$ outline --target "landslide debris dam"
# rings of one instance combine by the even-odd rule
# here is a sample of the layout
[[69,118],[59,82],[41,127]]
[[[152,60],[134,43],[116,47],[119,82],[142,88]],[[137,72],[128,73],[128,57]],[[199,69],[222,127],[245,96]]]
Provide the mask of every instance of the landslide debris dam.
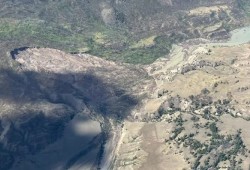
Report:
[[[5,111],[1,116],[0,126],[1,156],[1,169],[54,169],[138,169],[143,170],[166,169],[248,169],[250,161],[250,138],[248,130],[250,117],[249,107],[250,50],[250,44],[246,43],[244,37],[241,42],[237,36],[237,41],[232,37],[229,43],[212,43],[204,39],[193,39],[174,46],[168,56],[160,58],[150,65],[132,65],[109,61],[87,54],[69,54],[59,50],[47,48],[28,48],[18,51],[14,55],[15,62],[19,64],[15,72],[6,69],[2,71],[11,78],[20,80],[15,84],[10,80],[1,82],[1,87],[6,87],[0,91],[4,100],[0,101],[1,109]],[[248,27],[235,31],[238,35],[250,31]]]
[[[0,149],[0,170],[155,170],[179,170],[189,169],[196,170],[239,169],[248,170],[250,166],[250,136],[248,130],[250,126],[250,93],[249,89],[250,67],[250,27],[243,27],[249,23],[250,5],[249,0],[149,0],[145,1],[135,0],[62,0],[58,1],[52,0],[0,0]],[[232,32],[236,28],[241,28]]]

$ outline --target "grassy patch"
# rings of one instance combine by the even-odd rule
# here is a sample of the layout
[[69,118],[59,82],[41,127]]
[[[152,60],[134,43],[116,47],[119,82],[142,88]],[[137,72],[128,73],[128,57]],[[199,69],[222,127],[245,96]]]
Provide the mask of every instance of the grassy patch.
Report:
[[155,45],[155,40],[156,36],[152,36],[147,38],[142,39],[134,44],[130,47],[131,49],[140,48],[150,47]]
[[130,48],[129,44],[131,43],[129,41],[128,44],[125,44],[125,47],[122,48],[117,50],[117,48],[113,49],[114,48],[105,48],[105,47],[95,43],[93,40],[89,42],[92,45],[89,45],[91,50],[90,53],[96,55],[104,57],[104,58],[118,61],[136,64],[149,64],[153,62],[158,58],[163,56],[169,53],[171,47],[174,42],[178,41],[178,36],[166,37],[168,36],[160,36],[156,38],[155,39],[155,43],[154,45],[150,47],[138,48]]
[[94,35],[94,42],[95,42],[102,45],[105,44],[107,37],[106,35],[101,32],[96,32]]

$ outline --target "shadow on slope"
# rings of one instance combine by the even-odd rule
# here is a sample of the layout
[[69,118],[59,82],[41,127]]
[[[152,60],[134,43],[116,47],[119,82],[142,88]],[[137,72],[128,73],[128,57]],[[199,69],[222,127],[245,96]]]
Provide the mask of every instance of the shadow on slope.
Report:
[[[16,165],[24,162],[27,163],[27,157],[31,160],[27,166],[23,164],[23,169],[38,167],[42,169],[48,165],[43,163],[47,161],[54,165],[48,167],[63,167],[67,169],[79,159],[83,159],[86,154],[95,153],[98,155],[88,157],[89,160],[84,161],[85,164],[90,164],[96,167],[102,156],[101,151],[105,138],[103,133],[98,133],[98,130],[92,133],[85,132],[79,135],[72,121],[79,121],[79,119],[74,117],[81,112],[87,114],[86,110],[89,110],[88,115],[83,115],[80,122],[84,126],[84,122],[92,121],[90,117],[98,117],[102,119],[111,118],[118,120],[125,119],[128,115],[133,107],[138,104],[138,100],[124,89],[120,89],[111,82],[107,82],[91,73],[78,73],[58,74],[42,72],[22,71],[5,70],[0,70],[0,104],[2,117],[0,120],[1,124],[0,129],[0,169],[9,169],[15,163],[15,168],[22,169]],[[77,152],[69,154],[70,159],[66,160],[55,160],[52,162],[48,160],[49,158],[46,152],[57,152],[63,154],[69,149]],[[39,157],[43,165],[36,164]],[[20,163],[14,162],[21,159]],[[99,151],[92,151],[97,148]],[[63,139],[62,143],[59,139]],[[72,136],[65,136],[70,134]]]
[[0,99],[20,104],[24,104],[27,102],[32,102],[44,100],[48,101],[52,103],[58,103],[65,104],[77,110],[78,109],[77,104],[71,101],[82,102],[90,108],[95,112],[103,115],[112,117],[117,116],[124,119],[133,107],[139,103],[135,96],[132,95],[127,91],[116,86],[111,82],[106,82],[101,78],[96,76],[92,73],[82,73],[84,74],[76,73],[61,74],[47,73],[40,73],[29,71],[25,71],[17,73],[10,70],[4,70],[0,70],[1,75],[0,90]]

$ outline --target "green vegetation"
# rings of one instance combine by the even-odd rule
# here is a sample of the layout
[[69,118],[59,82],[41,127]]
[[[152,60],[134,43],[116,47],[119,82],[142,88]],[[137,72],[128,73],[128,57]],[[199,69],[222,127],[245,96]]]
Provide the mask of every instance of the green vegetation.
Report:
[[135,42],[131,41],[124,42],[124,44],[120,49],[114,48],[112,48],[112,45],[108,47],[105,47],[104,45],[97,43],[92,39],[90,39],[88,44],[90,49],[89,53],[109,59],[114,60],[121,61],[129,63],[138,64],[149,64],[156,60],[158,58],[167,54],[171,48],[173,42],[178,41],[174,37],[170,38],[162,36],[155,38],[155,45],[154,45],[150,47],[146,47],[130,48],[129,46]]
[[[135,45],[136,41],[128,36],[125,30],[114,29],[101,25],[101,23],[94,23],[91,30],[86,30],[86,32],[77,32],[67,25],[59,25],[39,20],[27,20],[23,21],[15,20],[12,21],[8,20],[0,20],[0,40],[5,41],[13,41],[21,46],[24,41],[29,46],[36,46],[57,48],[69,52],[76,53],[87,52],[94,55],[100,56],[104,58],[124,62],[136,64],[150,64],[158,58],[167,54],[171,48],[172,43],[180,41],[184,38],[183,37],[175,35],[171,37],[163,36],[159,36],[154,39],[154,43],[140,41]],[[151,45],[142,46],[143,43],[151,43]],[[133,48],[130,47],[134,44]]]
[[[44,47],[51,46],[57,48],[66,48],[67,52],[75,48],[78,46],[84,45],[84,40],[83,42],[84,37],[73,33],[68,29],[67,29],[62,26],[61,26],[50,24],[46,22],[37,20],[17,21],[10,22],[7,20],[3,20],[5,21],[1,21],[0,28],[0,39],[4,41],[13,41],[17,43],[19,43],[19,41],[23,41],[25,42],[30,41],[29,45],[40,46],[46,46]],[[75,45],[78,44],[77,46]]]

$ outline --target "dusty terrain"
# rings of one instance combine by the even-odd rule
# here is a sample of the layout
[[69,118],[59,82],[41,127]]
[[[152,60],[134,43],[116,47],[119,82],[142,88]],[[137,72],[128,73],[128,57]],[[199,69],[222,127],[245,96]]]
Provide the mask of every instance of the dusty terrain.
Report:
[[153,77],[156,85],[150,96],[144,100],[142,105],[134,111],[136,118],[145,123],[131,122],[125,122],[121,140],[117,153],[116,165],[117,169],[151,169],[155,168],[160,169],[195,169],[199,168],[204,169],[212,168],[219,169],[235,169],[237,168],[248,169],[250,165],[249,142],[250,137],[247,131],[249,124],[250,113],[249,112],[249,90],[250,44],[234,45],[222,45],[206,43],[206,40],[199,40],[200,44],[194,45],[190,42],[184,43],[174,47],[169,59],[163,58],[158,60],[152,64],[145,67],[149,75]]

